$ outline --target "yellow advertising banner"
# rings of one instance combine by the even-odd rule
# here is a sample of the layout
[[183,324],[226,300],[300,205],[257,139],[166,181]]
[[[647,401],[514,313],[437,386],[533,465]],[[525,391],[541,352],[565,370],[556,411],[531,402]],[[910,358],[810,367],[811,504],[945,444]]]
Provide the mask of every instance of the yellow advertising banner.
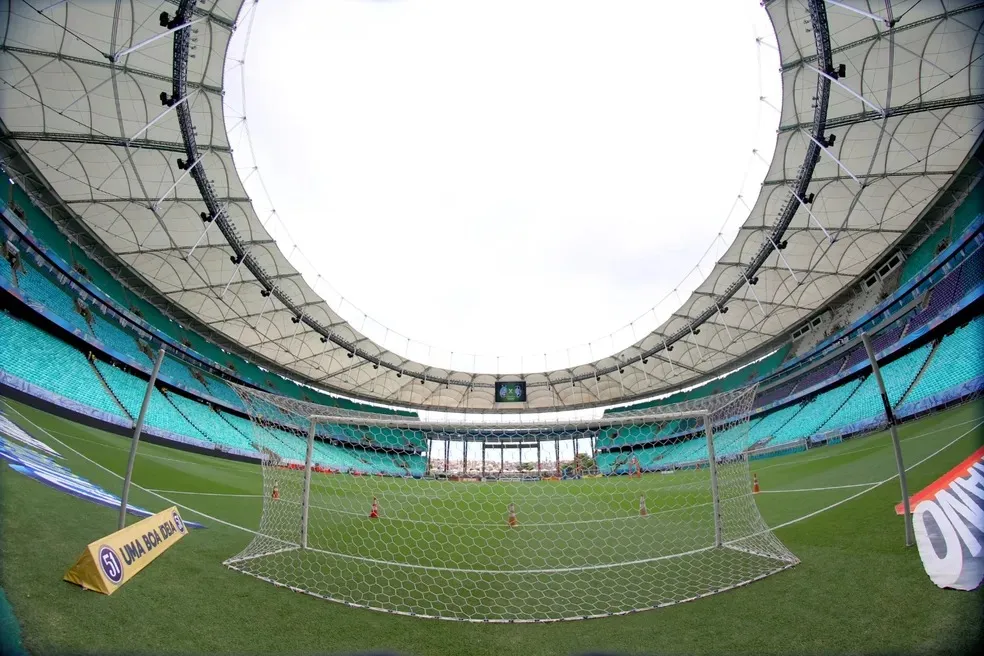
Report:
[[109,595],[134,576],[189,532],[176,507],[171,507],[90,544],[76,562],[65,575],[64,580],[80,585],[84,589],[97,591]]

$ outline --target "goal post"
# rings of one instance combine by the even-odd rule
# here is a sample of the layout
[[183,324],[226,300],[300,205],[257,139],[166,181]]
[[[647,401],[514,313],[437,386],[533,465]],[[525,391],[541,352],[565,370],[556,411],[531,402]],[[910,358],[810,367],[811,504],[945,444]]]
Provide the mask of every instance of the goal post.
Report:
[[[753,500],[747,458],[749,413],[755,390],[741,390],[682,404],[608,415],[595,420],[521,423],[426,422],[404,417],[343,411],[248,388],[238,388],[249,413],[253,442],[275,455],[263,460],[263,504],[259,531],[243,551],[224,562],[233,569],[313,596],[381,611],[433,618],[488,622],[551,621],[604,616],[666,606],[743,585],[798,563],[764,523]],[[480,453],[484,476],[474,475]]]

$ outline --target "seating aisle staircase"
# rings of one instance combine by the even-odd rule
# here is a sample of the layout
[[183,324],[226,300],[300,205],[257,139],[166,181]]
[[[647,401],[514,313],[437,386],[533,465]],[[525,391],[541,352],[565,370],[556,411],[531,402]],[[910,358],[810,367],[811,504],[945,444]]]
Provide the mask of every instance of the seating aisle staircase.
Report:
[[120,409],[125,416],[129,418],[131,422],[135,422],[137,418],[132,415],[113,390],[99,369],[95,364],[92,359],[88,359],[90,365],[96,376],[107,393]]

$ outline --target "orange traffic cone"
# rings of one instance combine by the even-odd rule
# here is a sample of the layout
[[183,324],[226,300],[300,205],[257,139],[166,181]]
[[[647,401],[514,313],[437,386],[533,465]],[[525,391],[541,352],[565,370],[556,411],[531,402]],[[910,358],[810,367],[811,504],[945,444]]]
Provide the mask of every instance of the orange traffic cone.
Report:
[[647,510],[645,495],[641,495],[640,498],[640,504],[639,508],[640,516],[644,517],[648,515],[648,508]]
[[518,521],[516,515],[515,503],[510,503],[508,509],[509,512],[508,517],[508,526],[513,527],[518,526]]
[[372,502],[369,518],[379,518],[379,508],[377,499],[374,495]]
[[272,492],[271,496],[273,500],[279,500],[280,497],[278,484],[279,483],[275,482]]
[[757,478],[757,474],[753,474],[753,493],[758,493],[760,492],[760,488],[759,483]]

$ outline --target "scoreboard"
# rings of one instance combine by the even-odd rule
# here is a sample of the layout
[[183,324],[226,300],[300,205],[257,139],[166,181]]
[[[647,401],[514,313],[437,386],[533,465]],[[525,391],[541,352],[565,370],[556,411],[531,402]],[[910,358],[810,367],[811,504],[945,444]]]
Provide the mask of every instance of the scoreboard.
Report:
[[521,381],[513,382],[509,382],[497,381],[495,385],[495,403],[524,403],[527,401],[526,388],[526,383]]

